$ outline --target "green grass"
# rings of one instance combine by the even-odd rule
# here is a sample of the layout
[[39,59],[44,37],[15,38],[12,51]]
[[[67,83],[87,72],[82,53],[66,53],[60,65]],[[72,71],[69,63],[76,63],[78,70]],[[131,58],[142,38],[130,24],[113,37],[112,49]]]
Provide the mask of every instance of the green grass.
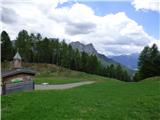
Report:
[[59,84],[72,83],[84,81],[101,81],[105,79],[105,77],[103,77],[95,75],[87,74],[82,72],[70,71],[65,71],[61,72],[47,73],[42,73],[38,75],[36,75],[35,79],[34,77],[34,82],[38,84],[44,83],[55,84]]
[[[8,95],[2,96],[2,120],[160,120],[160,77],[149,78],[137,83],[127,83],[95,75],[85,74],[87,73],[73,71],[59,67],[49,64],[32,64],[24,63],[23,65],[28,68],[29,67],[37,71],[37,74],[34,80],[37,83],[41,83],[46,82],[50,84],[60,84],[77,82],[82,81],[96,81],[96,83],[90,85],[86,85],[71,89],[65,90],[36,91],[26,92],[19,92]],[[8,69],[7,64],[2,63],[2,69]]]
[[80,79],[69,78],[63,77],[59,77],[55,78],[51,76],[52,77],[37,77],[34,79],[35,83],[39,84],[44,83],[55,84],[59,84],[72,83],[83,81]]
[[[115,80],[108,79],[106,78],[94,84],[88,85],[66,90],[60,90],[40,91],[24,92],[9,94],[11,95],[2,96],[2,120],[159,120],[160,118],[160,76],[155,78],[150,78],[149,80],[145,80],[141,82],[135,83],[127,83]],[[96,79],[96,75],[92,77]],[[96,80],[100,79],[100,77]]]

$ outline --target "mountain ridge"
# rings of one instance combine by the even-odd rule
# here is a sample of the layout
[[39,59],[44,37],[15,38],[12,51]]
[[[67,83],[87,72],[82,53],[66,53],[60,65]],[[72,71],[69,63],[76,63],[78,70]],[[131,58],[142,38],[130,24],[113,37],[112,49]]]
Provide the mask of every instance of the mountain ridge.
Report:
[[86,45],[81,43],[78,41],[74,42],[71,42],[70,45],[71,45],[73,49],[77,49],[81,52],[83,52],[83,51],[89,54],[99,55],[98,54],[98,53],[96,49],[94,47],[92,43],[86,44]]
[[135,71],[131,69],[117,61],[113,60],[113,59],[108,57],[103,54],[98,53],[96,49],[94,47],[92,43],[86,44],[86,45],[82,43],[81,43],[78,41],[74,42],[71,42],[70,45],[71,45],[73,49],[77,49],[81,52],[87,52],[85,53],[96,55],[99,60],[103,66],[107,66],[112,65],[110,64],[116,65],[120,64],[123,68],[127,70],[130,75],[132,75],[136,72]]
[[134,54],[126,55],[112,56],[108,57],[112,59],[113,59],[113,60],[118,62],[121,63],[121,64],[126,66],[131,69],[136,70],[137,70],[138,67],[137,62],[138,64],[139,53],[132,53]]
[[92,55],[96,55],[103,65],[117,64],[117,62],[116,62],[111,59],[107,57],[103,54],[98,53],[96,49],[94,47],[92,43],[86,44],[86,45],[82,43],[81,43],[78,41],[74,42],[71,42],[70,45],[71,45],[73,49],[77,49],[81,52],[85,52],[91,55],[92,53]]

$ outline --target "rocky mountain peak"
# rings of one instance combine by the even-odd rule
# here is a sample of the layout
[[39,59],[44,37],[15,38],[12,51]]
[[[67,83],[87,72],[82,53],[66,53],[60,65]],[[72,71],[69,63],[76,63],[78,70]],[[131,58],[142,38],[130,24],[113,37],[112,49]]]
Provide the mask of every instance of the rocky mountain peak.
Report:
[[81,43],[78,41],[74,42],[71,42],[70,45],[71,45],[73,49],[77,49],[81,52],[85,52],[89,54],[92,54],[97,55],[98,54],[92,43],[86,44],[86,45]]
[[[86,44],[86,45],[81,43],[78,41],[74,42],[71,42],[70,45],[71,45],[73,49],[77,49],[81,52],[87,52],[85,53],[96,55],[99,60],[100,61],[102,65],[107,66],[112,64],[117,65],[120,63],[116,62],[110,58],[109,58],[104,55],[97,52],[92,43]],[[124,68],[128,70],[127,71],[131,72],[129,73],[134,72],[132,71],[123,65]]]

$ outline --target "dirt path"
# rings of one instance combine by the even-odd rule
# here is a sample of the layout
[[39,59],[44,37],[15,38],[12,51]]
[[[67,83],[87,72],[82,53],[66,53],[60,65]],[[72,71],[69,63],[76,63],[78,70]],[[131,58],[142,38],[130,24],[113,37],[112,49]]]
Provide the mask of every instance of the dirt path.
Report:
[[35,86],[35,90],[60,90],[72,88],[77,87],[83,85],[85,85],[95,83],[95,81],[83,81],[85,82],[71,83],[67,84],[53,85],[46,85],[36,84]]

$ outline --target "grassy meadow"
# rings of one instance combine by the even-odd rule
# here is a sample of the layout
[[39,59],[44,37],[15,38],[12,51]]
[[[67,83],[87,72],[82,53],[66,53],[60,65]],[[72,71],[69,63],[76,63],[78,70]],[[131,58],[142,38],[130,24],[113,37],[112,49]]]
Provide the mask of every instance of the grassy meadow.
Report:
[[2,120],[158,120],[160,117],[160,78],[153,78],[153,80],[146,80],[141,82],[135,83],[126,83],[119,81],[105,78],[107,79],[102,81],[94,84],[82,86],[76,88],[65,90],[36,91],[28,92],[22,92],[10,94],[11,95],[2,96]]
[[[75,71],[63,68],[64,67],[57,67],[56,65],[52,64],[46,64],[30,63],[23,63],[23,65],[25,68],[29,68],[35,70],[36,72],[36,76],[34,78],[34,82],[37,84],[45,83],[54,84],[58,84],[73,83],[83,81],[101,81],[105,79],[105,77],[97,76],[98,75],[93,75],[82,72]],[[2,63],[2,69],[5,70],[6,70],[10,69],[10,65],[7,61],[7,63]]]
[[[156,77],[147,79],[137,83],[133,82],[129,82],[129,83],[109,78],[105,78],[100,76],[92,75],[80,72],[72,71],[54,66],[54,70],[52,65],[45,66],[46,70],[41,70],[36,69],[36,65],[31,65],[38,72],[34,80],[36,83],[40,83],[47,82],[51,84],[59,84],[75,82],[84,81],[96,81],[96,83],[90,85],[86,85],[70,89],[64,90],[52,90],[23,92],[19,92],[7,95],[1,97],[2,103],[2,120],[160,120],[160,77]],[[43,64],[40,68],[44,69]]]
[[44,83],[55,84],[61,84],[72,83],[84,81],[95,81],[99,82],[104,80],[107,78],[95,75],[88,74],[83,72],[71,71],[72,70],[67,70],[62,72],[46,73],[41,73],[34,78],[34,82],[37,84],[40,84],[46,82]]

